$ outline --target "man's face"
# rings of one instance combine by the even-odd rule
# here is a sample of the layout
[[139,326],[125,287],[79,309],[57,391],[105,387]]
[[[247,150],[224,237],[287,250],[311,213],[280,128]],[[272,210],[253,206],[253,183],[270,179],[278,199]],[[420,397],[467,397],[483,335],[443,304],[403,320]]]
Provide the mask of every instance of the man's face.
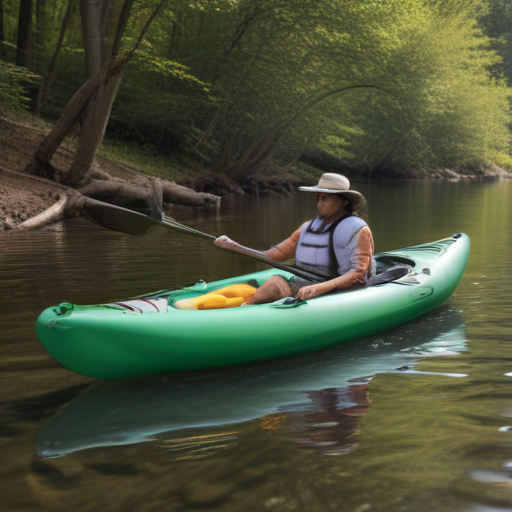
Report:
[[316,203],[318,212],[321,219],[327,219],[338,214],[348,202],[339,198],[336,194],[321,193],[317,194],[317,195],[317,199]]

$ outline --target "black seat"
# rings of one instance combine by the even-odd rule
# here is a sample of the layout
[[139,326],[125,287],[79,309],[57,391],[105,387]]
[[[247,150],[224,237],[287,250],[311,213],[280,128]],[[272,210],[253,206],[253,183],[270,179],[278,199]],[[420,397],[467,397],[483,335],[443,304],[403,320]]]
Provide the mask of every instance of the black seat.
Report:
[[413,271],[412,266],[403,264],[399,264],[387,269],[382,273],[372,277],[366,282],[366,286],[373,286],[388,283],[396,280],[401,278]]

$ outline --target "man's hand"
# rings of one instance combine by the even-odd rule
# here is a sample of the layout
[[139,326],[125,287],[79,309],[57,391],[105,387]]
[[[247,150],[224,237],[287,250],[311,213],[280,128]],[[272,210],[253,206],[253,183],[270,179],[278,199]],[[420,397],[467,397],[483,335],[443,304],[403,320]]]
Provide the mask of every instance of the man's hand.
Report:
[[228,237],[224,235],[223,235],[219,237],[214,241],[214,245],[224,249],[231,250],[236,243]]
[[319,283],[313,285],[307,286],[300,288],[297,294],[296,298],[299,299],[306,300],[314,298],[320,296],[330,290],[326,287],[326,283]]

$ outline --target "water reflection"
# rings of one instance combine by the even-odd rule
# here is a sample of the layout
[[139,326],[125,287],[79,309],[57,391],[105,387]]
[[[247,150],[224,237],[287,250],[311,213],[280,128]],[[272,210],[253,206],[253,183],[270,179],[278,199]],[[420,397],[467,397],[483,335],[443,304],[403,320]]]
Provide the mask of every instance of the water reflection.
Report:
[[[204,279],[210,281],[263,269],[249,261],[167,231],[140,238],[117,235],[77,219],[36,233],[0,233],[0,285],[2,289],[0,360],[0,509],[63,512],[78,510],[157,512],[164,510],[235,512],[243,511],[348,512],[498,512],[511,509],[512,485],[504,481],[512,455],[512,431],[498,431],[512,424],[512,365],[512,272],[512,182],[470,182],[463,183],[378,183],[357,185],[369,200],[370,220],[378,251],[439,239],[457,231],[467,232],[472,241],[472,251],[465,276],[447,307],[463,311],[465,327],[445,307],[392,331],[360,341],[344,349],[291,360],[285,365],[270,363],[234,371],[171,377],[166,384],[157,379],[98,385],[53,363],[34,335],[34,321],[43,308],[64,300],[92,304]],[[253,247],[266,248],[284,238],[315,211],[309,194],[288,197],[244,198],[224,202],[220,217],[199,216],[196,211],[174,212],[176,218],[202,231],[229,235]],[[36,454],[34,442],[60,442],[68,425],[70,438],[62,451],[77,450],[62,457],[43,459]],[[126,440],[139,444],[97,446],[110,422]],[[163,390],[174,389],[180,381],[191,389],[181,411]],[[227,406],[217,414],[219,425],[209,421],[223,396]],[[233,406],[246,411],[233,423],[219,424],[233,417]],[[458,353],[466,340],[468,349],[453,357],[421,357]],[[463,378],[444,378],[439,374],[470,375]],[[69,419],[75,409],[81,421]],[[228,388],[239,386],[246,396]],[[417,353],[423,363],[413,366]],[[282,390],[283,381],[294,385]],[[331,452],[344,456],[323,456]]]
[[418,358],[435,355],[455,355],[466,348],[465,325],[461,314],[446,307],[435,313],[387,333],[382,337],[308,356],[221,371],[122,381],[108,381],[92,385],[42,426],[37,437],[37,450],[41,457],[58,457],[77,451],[100,446],[115,446],[147,442],[173,431],[239,424],[259,417],[261,428],[288,438],[299,445],[314,448],[330,455],[346,453],[354,449],[357,444],[356,432],[359,420],[370,406],[368,382],[375,374],[391,372],[412,372]]
[[290,423],[292,425],[290,439],[298,445],[314,449],[326,455],[340,455],[348,453],[355,449],[358,443],[357,429],[361,418],[365,415],[370,406],[370,391],[367,383],[361,384],[352,384],[346,387],[332,388],[304,392],[311,401],[313,410],[309,412],[304,411],[291,414]]

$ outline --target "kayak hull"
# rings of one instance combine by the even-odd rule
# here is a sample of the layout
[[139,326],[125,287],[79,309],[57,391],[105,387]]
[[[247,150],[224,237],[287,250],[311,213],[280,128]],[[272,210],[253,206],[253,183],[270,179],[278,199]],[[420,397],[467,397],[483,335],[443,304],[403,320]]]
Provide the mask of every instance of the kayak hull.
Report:
[[166,312],[145,313],[139,314],[105,305],[52,307],[45,310],[36,321],[37,336],[53,358],[70,370],[94,378],[120,378],[227,366],[314,352],[349,342],[395,326],[435,309],[451,296],[462,278],[469,254],[469,238],[462,233],[440,241],[376,255],[377,260],[413,262],[414,274],[390,283],[325,295],[298,305],[279,302],[271,304],[215,310],[178,310],[171,305],[178,299],[194,297],[232,284],[254,282],[260,285],[272,275],[292,276],[288,273],[274,269],[164,293],[157,295],[167,298],[170,304]]

